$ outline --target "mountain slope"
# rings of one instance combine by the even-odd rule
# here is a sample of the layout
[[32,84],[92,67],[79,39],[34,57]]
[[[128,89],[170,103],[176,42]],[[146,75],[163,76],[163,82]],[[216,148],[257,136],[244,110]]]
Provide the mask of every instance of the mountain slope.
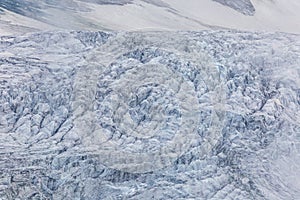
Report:
[[[141,31],[156,30],[197,30],[222,28],[225,29],[235,29],[256,31],[258,30],[300,33],[299,11],[300,5],[299,1],[287,0],[251,0],[236,1],[230,0],[190,0],[186,1],[176,0],[127,0],[121,1],[103,0],[99,1],[95,0],[78,0],[60,1],[56,0],[42,1],[26,0],[28,1],[10,0],[10,1],[0,1],[0,26],[1,34],[10,33],[30,32],[36,30],[53,30],[57,29],[78,30],[120,30],[133,31],[137,30]],[[17,19],[12,19],[12,16],[18,16]],[[42,27],[39,25],[43,23]]]

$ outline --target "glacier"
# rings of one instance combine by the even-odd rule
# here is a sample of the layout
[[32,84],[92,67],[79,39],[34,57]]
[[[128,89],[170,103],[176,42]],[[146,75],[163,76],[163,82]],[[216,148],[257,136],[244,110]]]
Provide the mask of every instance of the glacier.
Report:
[[209,30],[194,32],[122,32],[59,31],[30,33],[20,36],[0,36],[0,199],[85,199],[90,200],[105,199],[300,199],[300,193],[300,136],[300,35],[284,33],[250,32],[229,30],[217,31]]

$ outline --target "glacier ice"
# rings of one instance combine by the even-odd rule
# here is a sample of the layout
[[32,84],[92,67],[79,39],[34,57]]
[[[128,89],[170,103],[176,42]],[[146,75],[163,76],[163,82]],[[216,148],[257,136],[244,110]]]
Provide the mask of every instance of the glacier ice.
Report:
[[125,32],[45,32],[16,36],[0,36],[0,199],[209,199],[299,199],[300,153],[300,41],[298,35],[279,33],[260,33],[232,31],[226,31],[129,33]]

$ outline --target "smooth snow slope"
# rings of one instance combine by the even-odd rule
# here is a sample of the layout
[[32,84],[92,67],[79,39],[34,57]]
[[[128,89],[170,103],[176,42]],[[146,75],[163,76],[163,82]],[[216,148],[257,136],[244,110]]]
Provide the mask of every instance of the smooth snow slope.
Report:
[[0,34],[3,35],[11,33],[17,33],[17,34],[39,30],[69,29],[76,30],[120,30],[133,31],[164,30],[197,30],[223,28],[229,29],[289,32],[296,33],[300,33],[300,2],[295,0],[245,0],[237,2],[233,0],[133,0],[119,1],[105,0],[101,1],[83,0],[69,0],[68,2],[55,0],[43,1],[38,1],[30,0],[26,1],[12,0],[0,1]]
[[29,34],[17,37],[13,36],[0,37],[0,199],[71,199],[95,200],[100,199],[209,199],[213,200],[242,199],[268,200],[299,199],[300,153],[300,39],[297,35],[282,33],[255,33],[228,31],[125,33],[80,32],[52,32]]

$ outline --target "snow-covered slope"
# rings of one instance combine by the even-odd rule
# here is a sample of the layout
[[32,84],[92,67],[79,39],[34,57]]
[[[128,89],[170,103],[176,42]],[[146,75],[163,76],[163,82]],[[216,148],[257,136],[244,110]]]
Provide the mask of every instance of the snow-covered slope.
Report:
[[300,131],[300,36],[282,33],[254,33],[231,31],[126,33],[81,32],[51,32],[30,34],[18,37],[10,36],[0,37],[0,199],[136,199],[268,199],[272,200],[299,199]]
[[73,30],[125,30],[129,31],[168,30],[197,30],[223,28],[229,29],[289,32],[296,33],[300,33],[300,2],[293,0],[217,0],[129,0],[118,1],[108,0],[73,0],[65,1],[53,0],[43,1],[29,0],[25,1],[15,0],[0,1],[0,35],[28,32],[38,30],[72,29]]

